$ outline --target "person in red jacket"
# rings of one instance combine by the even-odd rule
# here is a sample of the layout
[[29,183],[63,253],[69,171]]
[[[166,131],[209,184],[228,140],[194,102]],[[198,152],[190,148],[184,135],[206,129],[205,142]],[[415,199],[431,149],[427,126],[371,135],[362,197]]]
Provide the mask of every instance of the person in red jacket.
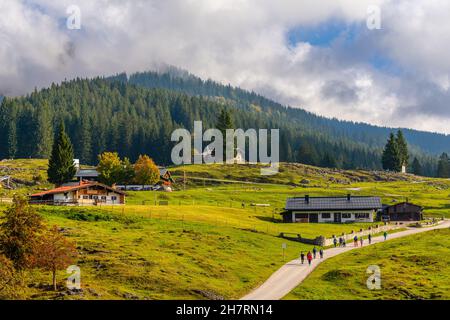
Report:
[[307,254],[307,259],[310,266],[311,264],[311,262],[313,258],[311,253],[310,250]]

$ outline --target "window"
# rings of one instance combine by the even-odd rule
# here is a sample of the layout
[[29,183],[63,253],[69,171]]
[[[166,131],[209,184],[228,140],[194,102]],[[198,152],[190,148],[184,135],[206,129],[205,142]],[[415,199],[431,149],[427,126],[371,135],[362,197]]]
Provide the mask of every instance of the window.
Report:
[[89,199],[89,196],[85,195],[84,194],[83,199]]
[[115,196],[111,196],[111,200],[113,201],[117,200],[117,197]]
[[93,197],[94,200],[97,200],[98,198],[97,194],[96,196],[95,194]]
[[295,216],[295,218],[299,218],[301,219],[308,218],[308,214],[302,213],[296,213]]
[[367,213],[356,213],[355,216],[356,219],[365,219],[369,218],[369,214]]
[[102,201],[103,200],[106,200],[108,198],[105,196],[101,196]]
[[342,218],[348,219],[351,218],[351,213],[342,213]]
[[323,219],[327,219],[331,218],[331,214],[329,213],[322,213],[321,216]]

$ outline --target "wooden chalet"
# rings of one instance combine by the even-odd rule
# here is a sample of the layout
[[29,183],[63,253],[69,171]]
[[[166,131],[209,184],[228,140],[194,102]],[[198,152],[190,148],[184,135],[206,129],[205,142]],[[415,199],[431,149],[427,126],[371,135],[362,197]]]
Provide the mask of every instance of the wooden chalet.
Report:
[[96,205],[100,204],[117,205],[125,203],[125,197],[126,193],[122,191],[94,181],[81,181],[81,182],[63,186],[43,192],[32,194],[29,201],[32,204],[70,205]]
[[393,205],[385,206],[382,211],[378,216],[378,219],[382,221],[418,221],[423,220],[423,209],[421,206],[410,203],[408,201],[399,203]]

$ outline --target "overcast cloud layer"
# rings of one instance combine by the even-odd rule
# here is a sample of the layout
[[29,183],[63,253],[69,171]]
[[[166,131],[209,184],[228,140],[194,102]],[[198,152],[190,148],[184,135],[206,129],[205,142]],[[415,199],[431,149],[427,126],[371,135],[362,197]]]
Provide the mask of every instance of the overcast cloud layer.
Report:
[[[259,92],[282,103],[306,109],[325,116],[391,126],[401,126],[450,133],[450,1],[446,0],[321,0],[277,0],[166,0],[162,1],[140,0],[58,0],[0,0],[0,94],[16,95],[76,76],[87,77],[125,71],[129,73],[151,69],[162,63],[181,67],[203,78],[209,78]],[[318,30],[337,21],[341,28],[335,37],[324,43],[316,44],[302,38],[302,30]],[[66,28],[67,8],[74,3],[81,9],[81,30],[70,30]],[[366,26],[368,5],[379,5],[381,9],[381,30],[369,30]]]

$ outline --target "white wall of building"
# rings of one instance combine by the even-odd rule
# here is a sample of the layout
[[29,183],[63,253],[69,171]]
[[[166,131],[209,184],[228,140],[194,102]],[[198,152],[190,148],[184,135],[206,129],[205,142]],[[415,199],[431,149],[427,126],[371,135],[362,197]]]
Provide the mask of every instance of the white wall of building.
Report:
[[[374,210],[363,210],[358,212],[340,211],[341,217],[341,223],[352,222],[373,222],[374,216]],[[334,216],[335,212],[320,211],[314,212],[306,212],[292,211],[292,221],[294,222],[296,221],[295,214],[318,214],[318,223],[334,223]],[[367,215],[367,217],[360,217],[359,213]],[[326,215],[329,214],[329,217]]]

